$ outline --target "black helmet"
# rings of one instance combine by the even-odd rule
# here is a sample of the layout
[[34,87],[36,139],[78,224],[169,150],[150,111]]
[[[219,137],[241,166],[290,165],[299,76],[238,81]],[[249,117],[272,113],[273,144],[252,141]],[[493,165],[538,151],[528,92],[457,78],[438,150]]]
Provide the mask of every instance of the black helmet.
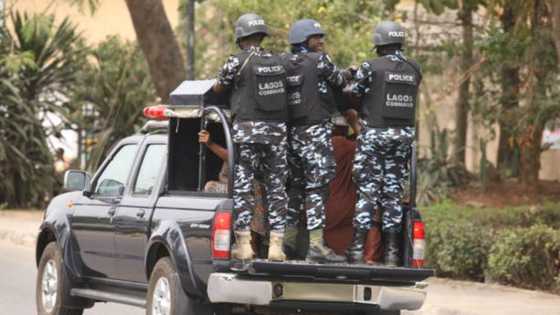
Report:
[[239,17],[235,24],[235,38],[237,42],[239,39],[255,34],[269,35],[267,27],[263,18],[258,15],[254,13],[248,13]]
[[290,30],[288,40],[291,45],[303,43],[311,36],[316,35],[325,35],[325,32],[321,28],[320,23],[315,20],[311,19],[303,19],[295,22],[292,26]]
[[403,45],[405,41],[405,29],[399,24],[395,22],[389,21],[381,21],[376,27],[374,31],[373,38],[373,42],[375,47],[383,46],[391,44],[399,44]]

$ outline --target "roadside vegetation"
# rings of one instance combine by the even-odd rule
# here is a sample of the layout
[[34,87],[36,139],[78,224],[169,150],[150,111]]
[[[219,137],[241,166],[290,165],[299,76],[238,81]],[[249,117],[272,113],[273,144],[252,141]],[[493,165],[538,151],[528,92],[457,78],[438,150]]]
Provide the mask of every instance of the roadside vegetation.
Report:
[[486,282],[496,282],[524,288],[548,290],[560,294],[560,203],[552,202],[530,206],[510,206],[501,208],[483,207],[470,207],[448,200],[427,207],[421,211],[426,224],[427,238],[427,263],[436,270],[438,276]]
[[77,26],[66,19],[56,23],[54,16],[47,14],[30,14],[11,10],[0,24],[0,178],[0,209],[6,207],[16,208],[39,207],[45,204],[60,184],[54,174],[52,152],[56,149],[49,141],[49,137],[62,137],[61,130],[68,129],[76,130],[80,139],[79,151],[87,157],[86,168],[95,169],[101,158],[116,140],[135,132],[142,124],[141,109],[155,101],[155,94],[145,61],[136,44],[126,42],[115,36],[93,46],[89,45],[77,30]]

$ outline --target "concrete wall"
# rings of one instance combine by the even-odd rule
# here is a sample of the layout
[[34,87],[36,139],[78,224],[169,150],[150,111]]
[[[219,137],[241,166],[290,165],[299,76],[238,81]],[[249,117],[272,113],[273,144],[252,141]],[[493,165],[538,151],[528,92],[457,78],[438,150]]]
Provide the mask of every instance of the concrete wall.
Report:
[[[75,7],[70,5],[68,0],[6,0],[6,8],[12,7],[22,11],[33,12],[41,12],[45,11],[53,13],[59,19],[69,16],[72,21],[78,26],[90,43],[95,43],[103,40],[109,35],[119,35],[125,39],[134,40],[135,34],[132,23],[126,4],[124,0],[102,0],[99,8],[93,16],[86,12],[82,13]],[[179,4],[179,0],[162,0],[168,17],[173,28],[178,25],[179,15],[178,8]]]

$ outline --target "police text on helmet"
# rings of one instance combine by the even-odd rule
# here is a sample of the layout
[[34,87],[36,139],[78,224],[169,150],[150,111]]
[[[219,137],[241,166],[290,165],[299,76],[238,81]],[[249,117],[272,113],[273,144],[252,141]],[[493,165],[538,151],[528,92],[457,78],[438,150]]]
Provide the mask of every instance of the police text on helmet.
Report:
[[261,19],[257,20],[253,20],[248,22],[248,25],[251,26],[265,25],[265,21]]
[[390,31],[392,32],[388,32],[388,36],[391,37],[403,37],[405,36],[405,32],[401,31]]

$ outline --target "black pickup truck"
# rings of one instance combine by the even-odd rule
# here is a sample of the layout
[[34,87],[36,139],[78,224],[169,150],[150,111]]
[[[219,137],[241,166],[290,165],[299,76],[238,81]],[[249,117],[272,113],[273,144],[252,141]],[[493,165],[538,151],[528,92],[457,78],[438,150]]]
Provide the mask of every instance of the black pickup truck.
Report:
[[381,266],[338,264],[314,264],[303,261],[270,262],[258,258],[241,268],[230,260],[230,248],[233,242],[231,229],[233,205],[231,191],[233,176],[229,176],[229,193],[221,194],[203,191],[205,181],[217,179],[222,161],[199,146],[197,134],[201,128],[209,129],[215,141],[227,147],[229,173],[233,174],[235,157],[228,119],[224,110],[208,104],[220,104],[209,91],[212,81],[186,81],[172,94],[171,101],[180,105],[156,108],[156,114],[170,119],[164,122],[150,121],[139,134],[121,140],[110,152],[93,177],[82,171],[68,171],[65,176],[65,188],[69,191],[54,198],[45,211],[36,246],[37,277],[36,298],[38,315],[77,315],[98,302],[115,302],[146,308],[146,314],[156,315],[285,313],[316,311],[323,313],[374,314],[397,315],[402,310],[415,310],[421,307],[425,298],[425,279],[433,274],[433,270],[421,268],[423,256],[423,225],[419,214],[413,206],[406,206],[403,234],[403,266],[392,268]]

